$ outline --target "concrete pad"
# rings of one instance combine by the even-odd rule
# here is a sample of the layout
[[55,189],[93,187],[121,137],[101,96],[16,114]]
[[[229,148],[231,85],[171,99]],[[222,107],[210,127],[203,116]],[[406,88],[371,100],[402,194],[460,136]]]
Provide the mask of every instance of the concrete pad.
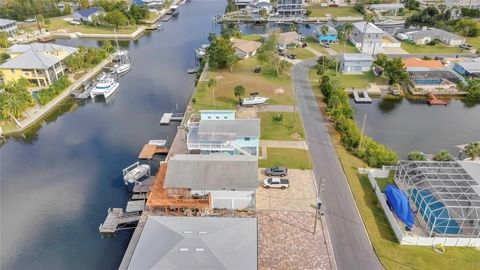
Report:
[[409,54],[409,53],[401,48],[390,47],[386,47],[384,48],[383,49],[385,54]]
[[309,170],[290,169],[287,176],[283,178],[289,179],[290,183],[290,187],[284,190],[272,188],[270,189],[265,189],[262,185],[264,179],[269,176],[264,175],[264,169],[259,169],[259,184],[256,195],[256,209],[259,210],[282,211],[300,211],[312,213],[316,212],[313,207],[316,202],[316,191],[314,181],[313,172]]

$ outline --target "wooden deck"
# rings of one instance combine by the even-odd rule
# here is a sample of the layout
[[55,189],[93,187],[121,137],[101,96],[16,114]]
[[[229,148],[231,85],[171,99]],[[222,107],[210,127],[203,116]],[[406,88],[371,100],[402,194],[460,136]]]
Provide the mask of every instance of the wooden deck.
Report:
[[141,152],[140,153],[138,158],[141,159],[152,159],[155,154],[168,154],[169,150],[168,148],[152,144],[145,144]]
[[99,226],[99,232],[103,235],[115,234],[119,230],[123,229],[123,225],[139,221],[141,216],[142,215],[137,213],[133,214],[128,214],[124,212],[122,208],[109,208],[107,213],[108,213],[106,218],[104,222]]
[[210,209],[212,204],[211,203],[211,197],[209,193],[208,198],[199,199],[191,197],[191,190],[187,188],[164,189],[164,185],[165,177],[167,169],[167,163],[163,163],[160,167],[157,176],[157,178],[152,188],[148,198],[146,206],[150,209],[181,209],[185,208],[200,209]]

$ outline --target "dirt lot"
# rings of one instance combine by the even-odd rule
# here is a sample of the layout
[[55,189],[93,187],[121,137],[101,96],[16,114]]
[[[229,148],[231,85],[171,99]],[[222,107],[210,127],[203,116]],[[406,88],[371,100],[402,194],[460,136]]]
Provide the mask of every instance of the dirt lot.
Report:
[[[304,211],[314,213],[314,206],[316,199],[315,187],[313,180],[313,173],[309,170],[305,170],[289,169],[287,178],[290,180],[290,187],[284,190],[278,189],[266,189],[260,184],[257,189],[256,198],[256,209],[259,210]],[[263,173],[264,169],[259,169],[259,181],[262,182],[267,177]]]

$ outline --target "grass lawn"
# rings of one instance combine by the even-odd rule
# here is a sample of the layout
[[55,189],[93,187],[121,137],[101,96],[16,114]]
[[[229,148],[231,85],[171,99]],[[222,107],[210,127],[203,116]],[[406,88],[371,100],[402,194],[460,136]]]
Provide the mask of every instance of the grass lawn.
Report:
[[469,44],[476,48],[476,49],[480,49],[480,36],[478,37],[467,37],[466,40],[467,44]]
[[[300,116],[298,113],[285,112],[281,113],[273,112],[263,112],[258,114],[261,120],[261,139],[266,140],[303,140],[304,136],[304,132],[303,127]],[[276,121],[272,118],[278,114],[283,114],[283,121]]]
[[413,44],[405,42],[402,42],[400,47],[409,53],[418,54],[426,53],[424,54],[432,54],[437,53],[442,54],[440,53],[450,54],[463,53],[467,52],[467,51],[458,47],[452,47],[446,46],[442,44],[437,44],[433,46],[427,45],[421,45]]
[[[433,251],[431,247],[407,246],[403,246],[399,245],[395,236],[372,188],[367,177],[359,175],[357,168],[362,168],[366,166],[364,162],[347,152],[341,144],[339,135],[335,130],[333,126],[329,126],[329,131],[340,161],[342,165],[350,187],[362,218],[375,251],[385,269],[480,269],[480,251],[473,248],[461,248],[447,247],[445,254],[439,254]],[[313,85],[321,110],[324,111],[325,106],[319,93],[318,85]],[[377,180],[383,187],[392,180]],[[310,79],[314,76],[310,74]]]
[[332,70],[329,73],[332,79],[336,79],[340,82],[340,86],[348,89],[351,88],[366,88],[369,83],[375,83],[380,85],[384,85],[388,84],[388,80],[382,77],[377,77],[371,72],[365,72],[362,74],[343,74],[339,73],[336,75]]
[[252,34],[248,34],[250,35],[242,35],[241,38],[243,40],[256,41],[261,42],[262,38],[260,35]]
[[316,41],[313,37],[309,36],[305,38],[305,42],[307,43],[307,46],[309,46],[314,49],[324,54],[328,55],[327,51],[323,48],[321,44]]
[[304,48],[295,48],[291,49],[288,49],[288,50],[290,54],[294,54],[296,57],[296,59],[301,59],[303,60],[315,57],[315,55],[311,52],[307,50]]
[[351,16],[362,16],[363,18],[363,15],[352,7],[317,7],[313,8],[307,8],[312,11],[310,17],[325,17],[327,13],[328,14],[332,14],[331,15],[336,17]]
[[302,149],[282,148],[267,148],[267,159],[259,159],[259,167],[264,168],[276,166],[281,166],[286,167],[290,169],[311,169],[312,167],[310,156],[308,151]]
[[[238,85],[243,85],[246,89],[246,97],[252,92],[257,92],[262,96],[270,98],[269,104],[293,105],[292,90],[292,85],[289,77],[279,78],[275,78],[269,77],[261,73],[254,73],[253,69],[260,65],[254,56],[245,60],[239,61],[235,66],[232,73],[229,69],[221,70],[209,70],[206,80],[214,78],[217,82],[216,88],[208,88],[208,82],[199,82],[194,94],[195,102],[193,106],[195,110],[206,109],[235,109],[238,104],[238,99],[234,95],[233,88]],[[213,105],[213,89],[215,92],[215,108]]]
[[[114,32],[114,27],[107,27],[99,26],[99,27],[84,25],[72,25],[68,22],[60,18],[52,18],[49,25],[47,25],[47,29],[51,32],[60,30],[71,33],[74,32],[80,32],[86,34],[106,34],[104,33],[113,34]],[[116,29],[117,33],[122,34],[128,34],[132,33],[137,30],[137,26],[133,25],[128,26],[124,26]]]
[[[319,43],[312,37],[307,37],[306,36],[305,41],[308,45],[309,46],[318,51],[326,55],[328,55],[328,53],[323,46]],[[345,53],[357,53],[360,51],[349,41],[348,41],[345,47]],[[334,44],[330,44],[330,48],[333,50],[338,53],[342,53],[343,51],[343,44],[340,44],[336,43]]]
[[394,172],[392,171],[390,171],[389,176],[386,178],[377,178],[375,179],[381,191],[383,192],[386,186],[390,184],[395,184],[394,181]]

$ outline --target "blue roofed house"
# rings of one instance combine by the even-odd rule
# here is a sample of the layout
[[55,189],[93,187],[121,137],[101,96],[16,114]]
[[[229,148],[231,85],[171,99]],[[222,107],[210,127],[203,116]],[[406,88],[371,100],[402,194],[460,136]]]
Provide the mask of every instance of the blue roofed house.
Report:
[[322,27],[324,26],[320,26],[315,29],[313,35],[314,39],[321,43],[333,43],[337,42],[338,38],[338,34],[337,30],[333,27],[329,25],[326,25],[328,29],[328,30],[324,35],[322,32]]
[[89,7],[91,8],[82,9],[75,11],[73,15],[73,19],[76,21],[81,22],[92,22],[92,19],[96,16],[98,16],[102,14],[104,12],[98,7]]
[[234,110],[201,110],[199,115],[193,115],[189,120],[187,124],[188,129],[187,142],[188,153],[199,154],[224,153],[230,155],[258,155],[260,136],[260,119],[255,118],[245,119],[237,119]]
[[480,77],[480,57],[476,57],[478,58],[470,59],[472,60],[463,61],[455,63],[453,69],[458,73],[466,77]]

